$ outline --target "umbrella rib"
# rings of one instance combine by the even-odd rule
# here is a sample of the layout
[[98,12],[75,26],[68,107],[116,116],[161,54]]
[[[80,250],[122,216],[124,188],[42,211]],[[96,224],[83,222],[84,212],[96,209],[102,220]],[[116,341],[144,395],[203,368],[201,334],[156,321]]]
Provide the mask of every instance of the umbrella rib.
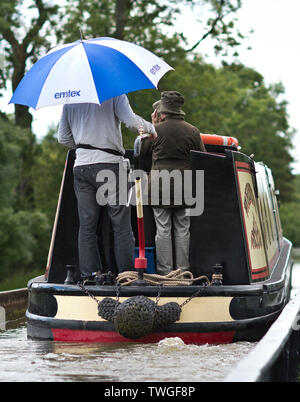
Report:
[[[85,57],[86,57],[89,70],[90,73],[93,78],[94,78],[93,76],[93,72],[92,72],[88,57],[86,51],[84,44],[84,41],[83,41],[80,43],[84,51]],[[101,100],[100,102],[98,91],[96,87],[95,88],[95,89],[97,96],[99,104],[101,104]]]

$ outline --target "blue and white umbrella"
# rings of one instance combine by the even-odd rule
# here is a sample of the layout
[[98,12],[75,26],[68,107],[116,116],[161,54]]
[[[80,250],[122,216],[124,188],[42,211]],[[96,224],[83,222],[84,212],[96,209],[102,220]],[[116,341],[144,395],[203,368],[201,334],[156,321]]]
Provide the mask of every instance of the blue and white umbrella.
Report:
[[108,99],[123,94],[147,88],[157,88],[158,83],[164,74],[173,68],[151,52],[135,44],[111,38],[97,38],[88,40],[82,40],[56,47],[35,63],[20,82],[9,103],[28,105],[36,110],[43,107],[71,103],[94,103],[99,104]]

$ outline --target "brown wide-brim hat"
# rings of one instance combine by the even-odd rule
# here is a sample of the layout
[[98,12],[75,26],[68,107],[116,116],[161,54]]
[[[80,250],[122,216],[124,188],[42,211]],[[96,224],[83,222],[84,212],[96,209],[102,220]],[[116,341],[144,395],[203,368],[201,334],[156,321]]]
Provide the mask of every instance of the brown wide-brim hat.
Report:
[[157,101],[152,104],[153,110],[155,110],[159,108],[161,101],[159,100]]
[[158,101],[153,104],[154,111],[156,108],[158,112],[161,113],[171,114],[184,116],[186,114],[185,113],[181,108],[184,103],[184,96],[180,93],[176,91],[165,91],[161,93],[161,100]]

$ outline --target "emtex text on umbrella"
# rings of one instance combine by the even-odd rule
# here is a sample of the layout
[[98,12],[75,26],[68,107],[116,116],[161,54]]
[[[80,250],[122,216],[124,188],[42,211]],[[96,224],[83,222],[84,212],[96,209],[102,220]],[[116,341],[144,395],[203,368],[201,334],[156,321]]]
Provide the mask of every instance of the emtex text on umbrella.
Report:
[[68,90],[70,91],[57,92],[54,94],[54,98],[57,99],[64,98],[81,96],[80,94],[81,90]]

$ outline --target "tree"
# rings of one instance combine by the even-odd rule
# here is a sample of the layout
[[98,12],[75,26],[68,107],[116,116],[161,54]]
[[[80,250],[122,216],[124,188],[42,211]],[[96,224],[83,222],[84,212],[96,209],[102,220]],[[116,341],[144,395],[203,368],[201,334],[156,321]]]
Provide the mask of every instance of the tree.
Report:
[[[0,281],[8,274],[20,269],[32,269],[36,267],[40,269],[45,266],[50,234],[50,226],[48,221],[46,215],[41,212],[28,207],[27,195],[20,192],[20,187],[24,181],[24,174],[22,156],[30,138],[30,131],[14,125],[8,118],[0,117],[0,225]],[[27,173],[30,173],[29,168]]]
[[47,217],[50,224],[54,223],[54,218],[56,210],[59,192],[67,153],[67,149],[59,144],[55,135],[57,131],[56,127],[51,127],[46,135],[42,140],[40,144],[37,144],[34,160],[33,173],[33,190],[35,205],[36,209],[43,211]]
[[[185,51],[190,52],[194,50],[208,37],[209,37],[215,42],[214,49],[217,55],[224,51],[223,55],[226,56],[229,48],[233,48],[236,56],[237,54],[237,47],[240,46],[241,42],[245,37],[240,31],[235,28],[235,22],[236,20],[235,15],[242,6],[242,0],[208,0],[204,1],[196,2],[197,5],[202,4],[202,10],[205,5],[207,12],[203,13],[209,15],[206,24],[200,21],[199,22],[199,26],[204,25],[206,28],[200,33],[199,38],[193,46]],[[194,9],[196,8],[194,2],[191,2]]]
[[234,112],[231,118],[231,129],[239,136],[241,143],[243,152],[255,154],[255,160],[262,160],[272,169],[275,181],[280,190],[282,200],[292,200],[294,191],[293,178],[290,165],[293,159],[290,153],[292,146],[291,140],[294,132],[290,128],[288,123],[287,104],[285,100],[279,100],[284,93],[284,89],[281,83],[277,84],[266,86],[262,76],[253,70],[240,65],[233,65],[225,67],[224,71],[227,78],[231,72],[236,72],[239,79],[240,95],[243,97],[237,99],[234,105]]
[[[67,42],[79,39],[79,30],[83,31],[85,38],[103,36],[107,36],[134,42],[143,46],[169,61],[173,59],[178,51],[177,60],[184,56],[182,52],[190,52],[197,48],[201,42],[211,36],[215,42],[215,50],[219,52],[228,46],[235,47],[239,45],[244,36],[237,30],[234,24],[234,16],[242,5],[242,0],[176,0],[170,1],[154,0],[150,2],[146,0],[105,0],[100,2],[96,0],[68,0],[66,8],[62,15],[64,21],[58,34],[59,39]],[[176,18],[182,11],[184,7],[192,7],[196,14],[201,14],[205,9],[204,16],[205,21],[199,21],[199,40],[190,49],[186,49],[186,39],[183,32],[176,24]],[[201,32],[201,26],[207,27]]]
[[41,273],[46,266],[47,258],[47,253],[50,235],[50,226],[44,214],[39,211],[32,212],[24,211],[15,211],[11,208],[1,208],[0,211],[0,280],[1,281],[8,275],[14,274],[19,270],[29,270],[38,269]]
[[[2,79],[1,87],[5,86],[6,80],[11,79],[12,83],[12,89],[14,92],[23,77],[27,69],[45,50],[49,45],[48,35],[53,18],[57,14],[58,6],[48,6],[44,0],[32,0],[27,9],[25,11],[22,0],[1,0],[0,15],[0,39],[5,41],[5,51],[7,67],[5,75],[3,68],[1,77]],[[19,105],[15,104],[15,120],[17,125],[24,127],[31,128],[32,116],[29,112],[27,106]],[[27,22],[24,18],[24,11],[28,15],[32,15]]]
[[295,192],[295,196],[293,201],[280,203],[280,214],[283,231],[284,236],[290,240],[295,247],[300,247],[300,174],[296,175],[294,180]]
[[100,2],[96,0],[68,0],[66,8],[63,12],[62,17],[63,22],[57,32],[59,42],[70,42],[79,39],[79,31],[81,30],[84,38],[98,37],[102,36],[107,37],[113,37],[118,39],[130,41],[145,47],[160,56],[165,58],[167,62],[184,55],[184,51],[180,43],[183,34],[174,33],[170,35],[163,33],[163,27],[172,26],[174,19],[171,14],[178,13],[178,9],[173,7],[173,2],[155,0],[151,2],[144,0],[105,0]]
[[5,208],[11,206],[16,207],[17,202],[16,192],[19,182],[19,177],[21,166],[20,162],[21,148],[21,141],[16,141],[17,136],[22,138],[23,134],[22,129],[18,128],[14,128],[14,126],[7,117],[0,117],[0,183],[1,187],[0,198],[0,207]]
[[[13,91],[15,90],[26,71],[45,51],[55,44],[54,36],[56,35],[58,43],[78,40],[80,28],[86,37],[97,36],[110,36],[120,39],[132,41],[154,51],[171,64],[183,57],[185,51],[189,52],[198,46],[206,37],[211,36],[219,43],[214,48],[219,51],[226,46],[236,47],[243,36],[235,29],[233,16],[241,6],[241,0],[178,0],[168,1],[154,0],[150,2],[146,0],[104,0],[100,2],[96,0],[68,0],[65,8],[58,0],[55,5],[48,5],[47,0],[32,0],[24,6],[22,0],[0,0],[0,38],[5,42],[6,69],[1,69],[0,78],[0,87],[5,87],[7,80],[11,78]],[[192,49],[184,49],[185,40],[183,32],[173,29],[173,34],[166,33],[167,29],[175,26],[176,18],[184,5],[202,9],[203,5],[207,6],[208,17],[206,22],[207,30]],[[15,105],[15,119],[17,124],[23,127],[31,128],[32,118],[27,106]],[[50,35],[53,27],[55,28],[55,35]],[[24,19],[25,14],[30,17]]]
[[[0,15],[0,39],[4,41],[4,46],[6,65],[7,68],[1,70],[0,80],[2,80],[0,86],[5,87],[7,80],[11,79],[13,92],[15,90],[26,71],[49,46],[48,36],[50,32],[52,20],[57,11],[58,6],[48,6],[44,0],[31,0],[25,7],[22,0],[1,0]],[[27,106],[15,104],[15,122],[17,126],[29,129],[20,133],[19,141],[23,141],[22,150],[20,156],[22,162],[20,166],[20,178],[18,186],[19,197],[18,201],[23,203],[20,209],[33,208],[33,192],[31,175],[32,159],[35,143],[35,137],[31,130],[32,116]]]
[[[226,65],[219,68],[206,64],[199,56],[190,61],[184,60],[176,65],[176,69],[163,80],[163,89],[175,89],[183,93],[186,99],[184,109],[188,121],[198,127],[202,133],[212,133],[237,137],[242,148],[241,151],[249,155],[255,153],[255,160],[265,162],[272,170],[275,177],[275,181],[281,193],[281,199],[286,201],[291,199],[293,194],[293,184],[290,164],[293,160],[289,152],[292,146],[291,141],[293,133],[289,126],[285,101],[279,100],[285,91],[281,84],[266,86],[263,77],[256,71],[239,64]],[[135,96],[136,102],[140,103],[139,96],[138,92]],[[148,106],[148,116],[150,111]]]
[[33,158],[33,152],[35,144],[35,137],[31,131],[14,125],[7,117],[0,117],[0,175],[1,191],[0,199],[2,207],[12,205],[16,209],[29,209],[33,207],[32,180],[31,181]]

